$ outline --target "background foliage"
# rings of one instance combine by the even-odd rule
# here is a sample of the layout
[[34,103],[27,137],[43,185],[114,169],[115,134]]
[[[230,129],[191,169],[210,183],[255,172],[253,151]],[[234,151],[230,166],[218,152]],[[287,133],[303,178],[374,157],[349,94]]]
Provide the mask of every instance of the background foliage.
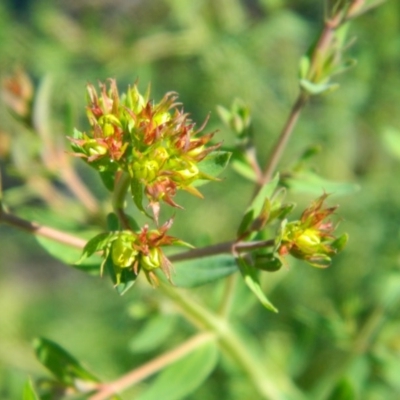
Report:
[[[399,306],[400,286],[400,193],[398,181],[400,174],[400,90],[400,2],[391,1],[355,21],[350,30],[358,39],[348,53],[359,61],[357,67],[340,78],[341,89],[312,102],[303,114],[282,164],[292,166],[309,144],[321,145],[321,152],[309,162],[322,176],[335,181],[359,184],[359,192],[332,196],[332,201],[340,203],[341,228],[350,233],[350,244],[327,271],[316,270],[293,260],[290,268],[268,275],[263,287],[280,311],[278,315],[266,312],[244,289],[236,298],[234,316],[244,335],[263,344],[265,363],[284,371],[312,398],[376,399],[400,397],[400,341]],[[84,124],[84,84],[116,76],[122,88],[138,78],[142,89],[151,81],[153,98],[160,99],[166,91],[175,90],[194,120],[201,122],[211,110],[210,129],[220,129],[219,136],[228,146],[234,139],[218,120],[215,105],[229,106],[237,96],[251,108],[257,145],[266,157],[296,96],[298,60],[321,28],[322,8],[317,2],[306,0],[243,1],[231,0],[64,1],[0,2],[0,72],[3,77],[16,66],[24,67],[39,85],[46,78],[50,83],[52,134],[62,137],[71,127]],[[0,397],[6,400],[19,398],[28,374],[34,378],[46,374],[33,355],[31,340],[40,334],[61,344],[105,379],[112,379],[152,356],[176,343],[194,329],[181,319],[157,291],[143,286],[121,298],[110,288],[110,283],[68,268],[46,255],[33,238],[1,225],[0,232]],[[186,211],[178,211],[173,233],[198,246],[232,238],[251,195],[251,185],[233,171],[227,171],[223,183],[204,186],[202,202],[184,195],[179,199]],[[206,384],[191,395],[190,399],[257,398],[239,370],[223,359]],[[9,162],[9,151],[18,152],[22,165],[31,151],[19,126],[14,123],[2,106],[0,110],[0,150],[2,173]],[[8,168],[4,180],[7,201],[20,216],[34,206],[34,217],[39,220],[42,203],[36,199],[34,184],[28,192],[20,187],[23,181]],[[74,229],[87,222],[83,210],[70,202],[65,210],[56,209],[50,225]],[[79,171],[102,203],[108,200],[96,176],[82,164]],[[289,197],[302,207],[318,194],[310,186],[289,192]],[[221,289],[213,284],[197,290],[212,305],[218,298]],[[160,338],[142,332],[149,323],[157,325]],[[150,310],[159,311],[157,319],[149,321],[145,318]],[[10,138],[19,145],[11,148]]]

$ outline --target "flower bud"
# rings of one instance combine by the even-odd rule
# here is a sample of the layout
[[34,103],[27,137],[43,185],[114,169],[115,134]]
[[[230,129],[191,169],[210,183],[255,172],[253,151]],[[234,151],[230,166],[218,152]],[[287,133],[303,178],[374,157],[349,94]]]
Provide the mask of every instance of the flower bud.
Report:
[[153,248],[151,249],[150,249],[147,255],[142,254],[141,259],[141,266],[146,270],[152,270],[160,267],[161,263],[161,259],[159,250],[157,248]]
[[133,242],[135,238],[129,234],[121,235],[113,242],[111,256],[112,254],[112,260],[115,265],[122,268],[130,267],[134,262],[139,252],[133,248]]

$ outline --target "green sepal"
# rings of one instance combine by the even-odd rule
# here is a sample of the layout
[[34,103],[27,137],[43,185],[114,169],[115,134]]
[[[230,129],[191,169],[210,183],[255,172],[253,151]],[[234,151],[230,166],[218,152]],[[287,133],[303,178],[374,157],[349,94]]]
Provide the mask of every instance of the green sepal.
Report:
[[254,258],[254,267],[261,270],[271,272],[279,271],[283,264],[280,258],[272,254],[257,254]]
[[326,268],[330,266],[332,261],[330,257],[328,255],[324,254],[318,254],[318,253],[306,258],[298,258],[303,259],[312,266],[318,268]]
[[131,194],[134,202],[138,209],[143,213],[147,215],[148,215],[145,210],[143,206],[144,192],[144,185],[138,180],[133,178],[131,181],[130,190],[131,188]]
[[272,303],[267,298],[262,290],[258,277],[258,273],[257,269],[248,264],[244,258],[238,257],[236,260],[239,268],[246,284],[249,288],[255,295],[263,306],[269,310],[277,313],[278,311]]
[[264,211],[265,213],[265,207],[267,207],[266,200],[267,199],[271,198],[279,182],[279,175],[277,174],[271,181],[263,186],[259,191],[246,211],[243,217],[240,225],[238,229],[237,236],[241,238],[246,235],[246,236],[250,233],[249,230],[254,220]]
[[84,386],[89,391],[92,386],[94,389],[94,385],[90,384],[99,382],[98,378],[82,366],[80,362],[78,361],[60,346],[54,342],[44,338],[36,338],[33,343],[33,346],[37,357],[42,364],[61,382],[67,386],[78,387]]
[[[105,267],[111,278],[115,288],[119,295],[123,295],[133,286],[137,279],[138,275],[136,275],[132,268],[122,268],[113,264],[112,260],[112,256],[108,256],[105,261]],[[140,271],[140,265],[139,267],[138,274]]]
[[40,400],[34,388],[31,380],[30,379],[24,384],[23,395],[22,400]]
[[334,252],[334,254],[336,254],[342,251],[348,242],[349,236],[347,233],[344,233],[330,244],[330,249],[331,247]]

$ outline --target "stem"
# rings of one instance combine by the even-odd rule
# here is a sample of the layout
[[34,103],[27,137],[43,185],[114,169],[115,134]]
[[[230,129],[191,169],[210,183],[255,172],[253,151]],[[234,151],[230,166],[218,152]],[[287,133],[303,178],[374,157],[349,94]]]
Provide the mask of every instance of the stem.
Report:
[[120,377],[120,378],[112,382],[101,384],[97,393],[89,398],[89,400],[104,400],[114,394],[134,385],[182,358],[203,345],[210,342],[215,339],[215,335],[207,332],[203,332],[191,338],[179,346],[157,357],[152,360]]
[[305,93],[301,92],[293,106],[288,118],[276,143],[268,159],[268,161],[265,167],[262,179],[260,184],[262,185],[270,181],[273,175],[287,144],[302,110],[308,99],[308,97]]
[[69,163],[65,162],[61,170],[61,178],[65,184],[69,189],[88,211],[92,214],[98,214],[99,210],[98,202],[93,195],[82,181],[75,171]]
[[[85,245],[87,241],[59,230],[23,219],[5,211],[4,209],[0,208],[0,223],[3,223],[32,234],[40,236],[77,248],[82,249]],[[238,242],[234,241],[226,242],[202,248],[195,249],[169,256],[169,260],[175,262],[193,259],[203,257],[221,254],[231,254],[234,252],[245,252],[260,248],[270,247],[274,245],[274,239],[269,240],[248,242]]]
[[49,227],[43,226],[34,222],[28,221],[18,217],[3,210],[0,210],[0,223],[4,223],[8,225],[12,226],[18,229],[40,236],[77,248],[81,249],[86,245],[86,240],[77,237],[66,233]]
[[228,276],[225,281],[225,284],[224,291],[222,299],[219,310],[219,315],[223,318],[227,319],[229,315],[230,310],[231,310],[235,292],[236,285],[238,277],[238,274],[235,274]]
[[239,365],[248,376],[263,399],[278,400],[282,400],[282,398],[300,399],[301,397],[297,388],[295,388],[292,382],[287,379],[286,375],[276,376],[276,368],[273,373],[267,371],[265,365],[249,351],[248,347],[236,333],[226,320],[221,319],[206,309],[197,302],[191,299],[187,295],[169,286],[163,285],[159,287],[181,310],[184,316],[198,328],[204,330],[209,330],[215,333],[218,337],[221,348],[227,354]]
[[256,241],[250,242],[239,242],[233,241],[225,242],[201,248],[198,248],[184,252],[172,255],[168,257],[170,261],[180,261],[200,258],[214,255],[223,254],[231,254],[249,251],[256,249],[274,246],[275,242],[272,238],[271,240]]
[[126,194],[129,187],[130,182],[130,178],[128,174],[121,172],[117,177],[115,181],[115,186],[113,194],[112,202],[113,208],[115,212],[119,219],[122,229],[131,229],[130,226],[129,221],[124,211]]

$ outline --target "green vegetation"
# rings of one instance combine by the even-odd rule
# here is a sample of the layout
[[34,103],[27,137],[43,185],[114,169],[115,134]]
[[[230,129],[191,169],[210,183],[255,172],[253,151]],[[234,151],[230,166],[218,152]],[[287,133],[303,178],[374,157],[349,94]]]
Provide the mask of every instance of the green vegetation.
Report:
[[[32,387],[47,388],[54,377],[65,386],[76,380],[85,385],[110,382],[154,358],[186,345],[182,351],[194,351],[157,375],[140,380],[121,394],[122,398],[145,400],[156,398],[201,400],[238,399],[376,400],[400,398],[400,338],[400,188],[400,90],[400,2],[389,1],[354,19],[346,29],[348,47],[340,66],[355,66],[330,80],[315,82],[302,58],[323,28],[323,3],[306,0],[212,0],[87,1],[35,1],[16,8],[11,1],[0,3],[0,67],[3,101],[0,105],[0,166],[3,191],[1,201],[15,215],[77,236],[74,248],[0,224],[0,399],[35,399]],[[299,92],[299,66],[301,58],[302,86],[308,92],[335,89],[331,84],[340,84],[338,90],[311,97],[303,110],[278,167],[281,187],[287,187],[284,209],[279,194],[264,193],[278,219],[287,211],[296,222],[313,201],[326,193],[329,206],[339,205],[336,238],[347,232],[350,238],[345,250],[333,258],[329,268],[313,268],[303,260],[322,265],[327,259],[314,259],[286,244],[300,226],[292,221],[290,235],[281,235],[281,247],[272,255],[259,253],[257,268],[280,271],[260,273],[260,284],[241,263],[241,281],[230,256],[217,254],[205,265],[198,261],[176,263],[176,285],[191,289],[175,290],[166,284],[155,289],[142,278],[122,298],[113,290],[111,280],[96,276],[101,260],[95,249],[91,257],[73,268],[67,266],[80,259],[82,244],[99,234],[111,209],[110,195],[95,170],[75,157],[66,136],[73,136],[74,127],[89,130],[85,114],[85,87],[115,77],[121,93],[134,82],[143,94],[151,81],[151,96],[157,102],[173,90],[199,128],[210,112],[206,133],[218,130],[212,143],[223,141],[222,148],[230,150],[245,146],[252,134],[261,166],[265,165]],[[252,224],[266,210],[265,203],[249,206],[254,192],[254,173],[235,153],[230,166],[219,175],[223,180],[200,187],[204,200],[179,192],[174,200],[185,209],[161,208],[160,225],[175,214],[171,235],[200,248],[235,239],[237,230],[248,239],[266,240]],[[35,94],[32,110],[13,102],[19,121],[9,111],[10,75],[31,77]],[[229,318],[232,334],[208,314],[209,309]],[[127,211],[134,214],[140,227],[150,219],[136,214],[134,201],[128,200]],[[301,243],[317,240],[315,231],[306,230]],[[88,189],[77,188],[75,170]],[[182,249],[164,250],[170,260]],[[283,242],[290,255],[281,262]],[[57,367],[62,364],[70,367],[68,375]],[[190,265],[197,275],[184,276]],[[251,220],[242,220],[246,210],[251,212]],[[257,299],[268,308],[280,310],[278,314],[266,310]],[[220,347],[214,339],[217,333],[222,336]],[[244,283],[251,280],[253,294]],[[29,97],[30,85],[23,83]],[[81,386],[86,391],[96,386]]]

